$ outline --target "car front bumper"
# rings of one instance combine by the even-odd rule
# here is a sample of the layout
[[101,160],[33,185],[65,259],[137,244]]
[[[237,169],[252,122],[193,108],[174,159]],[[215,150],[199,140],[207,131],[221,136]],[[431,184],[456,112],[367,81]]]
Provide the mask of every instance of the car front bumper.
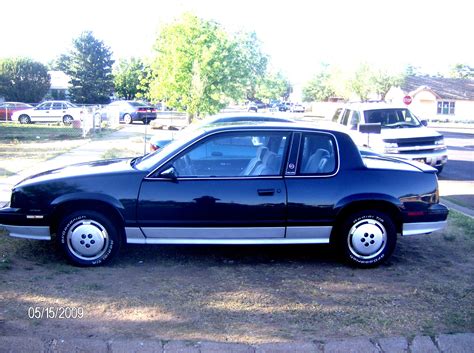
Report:
[[410,153],[386,153],[385,155],[392,157],[405,159],[418,161],[434,167],[440,167],[447,163],[448,157],[446,148],[441,150],[431,151],[422,151]]
[[50,240],[51,238],[50,228],[44,216],[36,214],[25,214],[20,209],[8,207],[0,208],[0,227],[6,230],[12,238],[13,237],[37,240]]

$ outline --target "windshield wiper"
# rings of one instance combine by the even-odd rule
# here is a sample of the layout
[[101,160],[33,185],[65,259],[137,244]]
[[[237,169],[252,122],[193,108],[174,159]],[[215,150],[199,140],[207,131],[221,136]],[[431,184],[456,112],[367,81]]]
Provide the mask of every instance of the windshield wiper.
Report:
[[398,123],[388,124],[383,125],[384,127],[393,128],[413,127],[414,127],[418,126],[410,123],[404,122],[396,122]]

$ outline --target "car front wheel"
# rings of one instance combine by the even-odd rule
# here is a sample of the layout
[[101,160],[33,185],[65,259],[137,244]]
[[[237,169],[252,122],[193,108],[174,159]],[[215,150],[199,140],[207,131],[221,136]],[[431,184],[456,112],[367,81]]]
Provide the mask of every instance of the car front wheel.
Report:
[[29,116],[25,114],[24,114],[19,117],[19,122],[22,124],[27,124],[31,123],[31,120]]
[[69,261],[73,264],[79,266],[98,266],[111,260],[118,251],[120,247],[120,238],[118,230],[108,217],[95,211],[84,210],[72,213],[63,218],[58,228],[58,237],[59,245]]
[[389,258],[395,248],[397,236],[395,226],[393,222],[389,216],[383,212],[366,210],[356,213],[348,217],[341,228],[341,233],[338,237],[338,241],[340,249],[343,254],[346,261],[353,265],[361,267],[373,267],[380,264]]

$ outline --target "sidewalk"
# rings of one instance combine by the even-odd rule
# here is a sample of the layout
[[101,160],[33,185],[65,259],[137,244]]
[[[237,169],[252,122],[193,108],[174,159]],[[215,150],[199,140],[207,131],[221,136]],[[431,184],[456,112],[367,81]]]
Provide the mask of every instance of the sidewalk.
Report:
[[140,352],[173,353],[223,353],[227,352],[238,353],[349,353],[396,353],[400,352],[423,353],[473,353],[474,341],[474,333],[462,333],[460,334],[442,334],[434,337],[426,336],[416,336],[412,339],[404,337],[372,338],[365,337],[351,338],[340,340],[328,340],[309,342],[279,343],[272,343],[252,345],[233,343],[206,342],[173,341],[125,339],[102,340],[98,339],[62,339],[58,338],[50,339],[42,339],[35,337],[23,337],[9,336],[0,338],[0,352],[63,352],[126,353]]

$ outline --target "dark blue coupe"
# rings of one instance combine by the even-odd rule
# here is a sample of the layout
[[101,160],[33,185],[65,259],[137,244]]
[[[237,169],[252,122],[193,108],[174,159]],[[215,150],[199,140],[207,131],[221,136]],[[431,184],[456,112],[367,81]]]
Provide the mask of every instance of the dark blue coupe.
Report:
[[408,236],[433,232],[446,226],[448,209],[439,203],[436,169],[416,162],[396,160],[377,155],[362,155],[350,137],[342,131],[285,123],[249,123],[216,127],[205,127],[192,131],[153,153],[141,158],[108,160],[75,165],[35,175],[16,185],[12,191],[11,203],[0,211],[0,221],[13,237],[47,240],[55,239],[73,265],[96,266],[110,260],[124,243],[145,244],[335,244],[349,263],[364,267],[375,266],[386,260],[394,250],[398,234]]

